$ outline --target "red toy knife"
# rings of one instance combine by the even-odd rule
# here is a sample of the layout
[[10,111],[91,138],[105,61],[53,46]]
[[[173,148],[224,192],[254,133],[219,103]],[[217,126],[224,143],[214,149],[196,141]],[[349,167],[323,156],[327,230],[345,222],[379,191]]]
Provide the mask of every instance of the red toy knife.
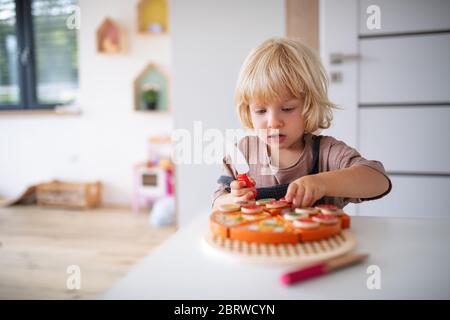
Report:
[[247,188],[255,187],[255,184],[249,179],[248,173],[250,169],[246,159],[236,144],[227,141],[227,145],[228,153],[231,159],[233,167],[234,167],[238,174],[236,175],[232,175],[235,180],[241,181],[245,182]]

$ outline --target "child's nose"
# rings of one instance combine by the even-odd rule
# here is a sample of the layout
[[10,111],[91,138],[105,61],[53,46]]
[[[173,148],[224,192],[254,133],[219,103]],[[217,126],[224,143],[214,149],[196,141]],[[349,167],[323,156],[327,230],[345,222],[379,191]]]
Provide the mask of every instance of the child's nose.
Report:
[[268,127],[271,128],[279,128],[283,126],[283,121],[275,114],[271,114],[268,120]]

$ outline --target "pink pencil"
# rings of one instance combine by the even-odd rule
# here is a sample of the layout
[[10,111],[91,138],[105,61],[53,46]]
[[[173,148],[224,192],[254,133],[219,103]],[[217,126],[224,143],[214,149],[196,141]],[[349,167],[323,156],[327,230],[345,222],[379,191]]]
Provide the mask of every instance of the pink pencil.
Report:
[[326,274],[342,268],[348,266],[364,261],[368,256],[368,254],[356,254],[354,255],[347,255],[335,258],[325,261],[303,268],[283,274],[280,279],[283,284],[287,285],[291,285],[295,283]]

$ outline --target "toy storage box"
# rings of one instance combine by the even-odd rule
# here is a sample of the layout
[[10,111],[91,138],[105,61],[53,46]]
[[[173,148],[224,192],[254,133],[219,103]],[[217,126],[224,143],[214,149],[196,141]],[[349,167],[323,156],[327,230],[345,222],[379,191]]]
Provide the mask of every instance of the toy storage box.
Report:
[[101,199],[102,184],[98,181],[91,183],[71,183],[56,181],[58,180],[47,183],[38,184],[36,192],[37,204],[41,206],[85,209],[97,207],[100,205]]

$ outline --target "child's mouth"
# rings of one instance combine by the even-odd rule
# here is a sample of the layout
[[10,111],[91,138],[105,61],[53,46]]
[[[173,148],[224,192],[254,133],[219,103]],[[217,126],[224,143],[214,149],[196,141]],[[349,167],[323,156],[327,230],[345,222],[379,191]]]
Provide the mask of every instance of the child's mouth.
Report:
[[286,135],[282,134],[277,134],[273,135],[269,135],[268,138],[268,142],[275,143],[279,143],[283,142],[286,138]]

